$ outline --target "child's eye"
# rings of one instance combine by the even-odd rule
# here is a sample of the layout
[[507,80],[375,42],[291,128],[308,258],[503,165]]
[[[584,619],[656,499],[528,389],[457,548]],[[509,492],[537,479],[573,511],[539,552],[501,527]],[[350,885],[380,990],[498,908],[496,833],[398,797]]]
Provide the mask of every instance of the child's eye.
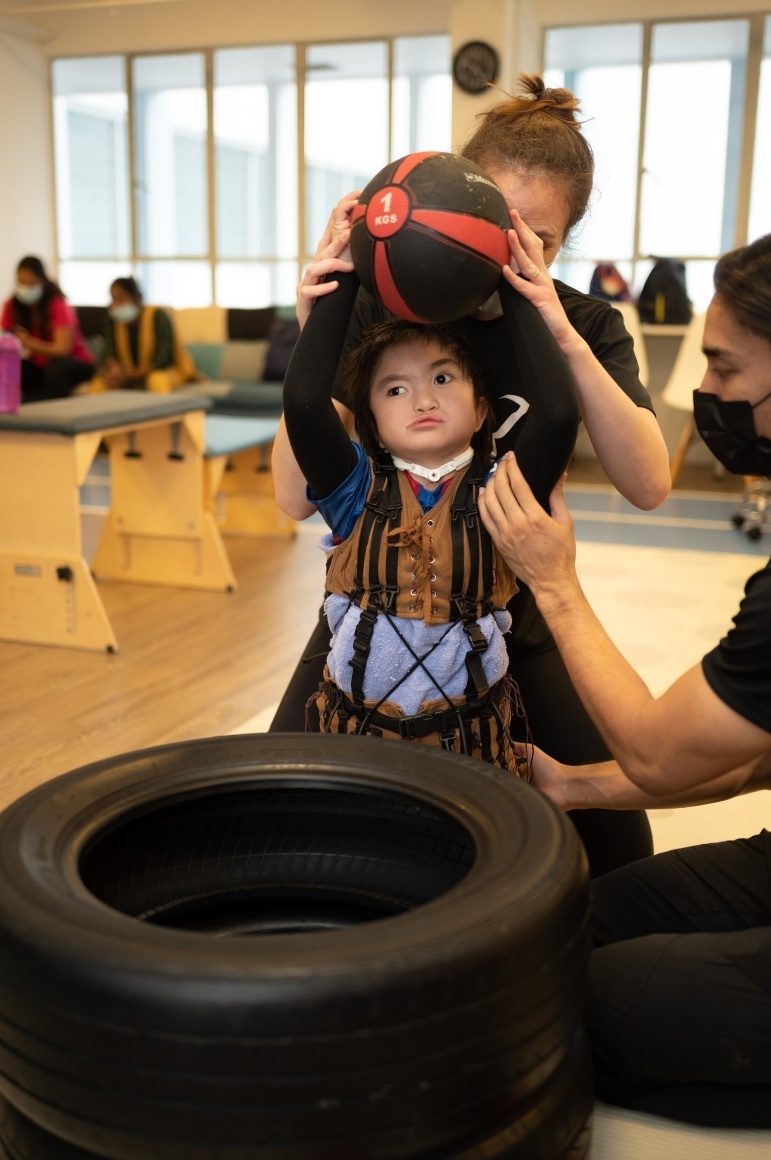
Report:
[[434,381],[439,385],[443,385],[449,383],[451,380],[451,376],[446,372],[440,372],[436,374]]
[[403,386],[397,385],[388,388],[386,392],[387,396],[395,396],[404,393],[405,389]]

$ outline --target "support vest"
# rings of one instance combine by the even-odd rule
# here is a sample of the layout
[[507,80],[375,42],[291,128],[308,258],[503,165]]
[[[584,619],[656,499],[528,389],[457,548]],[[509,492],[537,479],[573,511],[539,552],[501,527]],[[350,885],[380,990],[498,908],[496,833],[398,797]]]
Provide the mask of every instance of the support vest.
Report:
[[[405,474],[391,464],[372,463],[372,481],[365,507],[346,541],[328,556],[327,591],[347,598],[363,609],[355,635],[350,699],[327,678],[317,699],[322,727],[327,731],[370,733],[424,742],[474,754],[520,773],[508,732],[511,711],[510,690],[503,681],[490,690],[480,658],[487,645],[477,619],[505,606],[517,589],[515,577],[482,525],[476,501],[480,477],[475,463],[454,478],[433,509],[423,512]],[[469,644],[466,662],[468,681],[464,696],[425,704],[418,716],[405,718],[397,704],[384,699],[376,704],[364,700],[363,684],[375,619],[379,615],[421,620],[430,625],[462,620]]]

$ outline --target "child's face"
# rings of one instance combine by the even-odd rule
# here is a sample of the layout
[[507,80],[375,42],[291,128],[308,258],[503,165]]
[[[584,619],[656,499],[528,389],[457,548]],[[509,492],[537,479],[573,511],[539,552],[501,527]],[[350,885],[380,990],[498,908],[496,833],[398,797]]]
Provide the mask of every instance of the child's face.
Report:
[[383,354],[376,369],[370,394],[370,404],[381,442],[389,453],[428,468],[438,467],[465,451],[470,445],[473,434],[480,429],[487,413],[487,402],[475,398],[474,387],[451,354],[434,341],[424,342],[417,341],[388,348]]

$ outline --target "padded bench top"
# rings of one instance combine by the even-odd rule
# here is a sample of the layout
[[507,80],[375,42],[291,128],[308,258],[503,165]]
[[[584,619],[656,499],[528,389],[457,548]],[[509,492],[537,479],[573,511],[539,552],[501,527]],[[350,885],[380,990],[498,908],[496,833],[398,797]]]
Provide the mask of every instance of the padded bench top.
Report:
[[78,396],[25,404],[16,413],[0,414],[0,430],[34,431],[74,436],[80,433],[105,430],[175,416],[193,411],[209,411],[212,402],[204,396],[191,396],[180,391],[167,394],[160,394],[136,390],[116,390],[99,394]]
[[222,455],[229,455],[252,447],[263,446],[273,442],[278,426],[278,420],[210,414],[205,419],[205,435],[206,443],[205,458],[212,458]]
[[283,383],[273,381],[249,381],[243,380],[213,381],[186,386],[180,390],[187,395],[200,398],[205,397],[211,400],[213,413],[236,415],[251,415],[279,417],[283,407]]

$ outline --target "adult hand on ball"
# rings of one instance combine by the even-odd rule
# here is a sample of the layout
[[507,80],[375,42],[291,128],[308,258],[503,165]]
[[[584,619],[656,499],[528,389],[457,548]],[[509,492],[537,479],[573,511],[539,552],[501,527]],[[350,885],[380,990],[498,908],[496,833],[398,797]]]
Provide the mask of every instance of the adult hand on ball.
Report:
[[558,296],[543,255],[544,243],[524,221],[516,209],[511,209],[510,214],[512,227],[508,232],[510,262],[503,267],[504,278],[537,308],[562,350],[575,334]]
[[323,235],[319,242],[313,261],[307,267],[297,289],[296,316],[302,329],[310,314],[316,299],[334,291],[340,284],[335,280],[326,281],[327,276],[336,272],[350,273],[354,269],[350,254],[350,220],[353,209],[358,201],[359,191],[354,191],[342,198],[333,209]]

